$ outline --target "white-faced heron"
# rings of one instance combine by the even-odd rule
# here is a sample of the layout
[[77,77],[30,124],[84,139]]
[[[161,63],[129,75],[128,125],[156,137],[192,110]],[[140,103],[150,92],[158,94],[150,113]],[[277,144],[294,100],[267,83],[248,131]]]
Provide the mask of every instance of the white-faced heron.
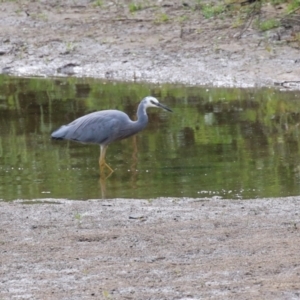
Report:
[[103,171],[105,166],[112,172],[114,172],[105,161],[105,156],[108,145],[115,141],[127,138],[139,132],[145,128],[148,122],[148,118],[146,110],[149,107],[160,107],[168,111],[172,112],[172,110],[162,104],[155,98],[151,96],[146,96],[140,103],[137,110],[137,121],[132,121],[124,112],[117,110],[106,110],[94,112],[81,117],[68,124],[61,127],[51,134],[52,139],[63,140],[61,139],[71,140],[84,143],[91,143],[100,144],[100,154],[99,163],[101,172]]

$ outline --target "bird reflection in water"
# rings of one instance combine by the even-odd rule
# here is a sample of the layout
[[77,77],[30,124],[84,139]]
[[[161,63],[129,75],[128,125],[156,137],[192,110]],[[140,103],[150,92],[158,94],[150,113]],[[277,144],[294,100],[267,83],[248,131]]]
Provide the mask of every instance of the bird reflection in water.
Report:
[[[132,154],[132,162],[130,165],[130,169],[127,171],[130,172],[130,184],[132,189],[136,189],[137,187],[137,185],[136,185],[138,173],[139,173],[137,169],[138,159],[137,152],[138,154],[137,141],[136,135],[132,137],[132,145],[133,149]],[[111,176],[112,173],[105,177],[104,176],[100,176],[99,181],[99,185],[101,196],[102,199],[106,199],[107,194],[106,191],[106,179]]]

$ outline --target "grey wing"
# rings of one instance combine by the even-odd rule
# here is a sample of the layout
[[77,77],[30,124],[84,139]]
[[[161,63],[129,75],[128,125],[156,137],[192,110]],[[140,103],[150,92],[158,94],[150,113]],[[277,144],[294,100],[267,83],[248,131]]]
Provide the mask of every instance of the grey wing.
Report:
[[52,138],[57,139],[64,139],[73,140],[85,143],[95,143],[100,144],[104,143],[108,144],[110,142],[114,140],[116,122],[120,117],[124,119],[124,115],[128,118],[127,114],[117,111],[110,110],[104,111],[95,112],[79,118],[67,125],[63,126],[53,133],[52,134]]
[[133,121],[129,120],[129,122],[118,124],[118,132],[115,133],[115,140],[121,140],[129,137],[135,134],[141,130],[134,125],[136,125]]

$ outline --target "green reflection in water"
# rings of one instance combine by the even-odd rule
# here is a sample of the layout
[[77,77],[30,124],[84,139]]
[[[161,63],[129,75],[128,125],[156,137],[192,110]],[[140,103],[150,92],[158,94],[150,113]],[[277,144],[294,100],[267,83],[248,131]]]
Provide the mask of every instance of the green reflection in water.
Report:
[[[6,201],[14,199],[55,198],[82,199],[99,198],[130,197],[134,198],[175,197],[206,197],[219,196],[225,198],[242,198],[287,196],[300,194],[300,148],[299,142],[300,106],[300,95],[295,92],[281,92],[269,89],[260,90],[228,89],[211,89],[181,86],[113,83],[89,79],[57,79],[15,78],[0,75],[0,199]],[[148,109],[150,122],[146,129],[135,137],[110,145],[107,154],[107,161],[116,171],[104,182],[100,182],[98,165],[99,147],[94,145],[83,145],[71,142],[50,141],[50,133],[56,128],[94,110],[107,109],[120,109],[134,118],[138,103],[145,96],[150,94],[157,97],[164,103],[174,110],[173,114],[154,109]]]

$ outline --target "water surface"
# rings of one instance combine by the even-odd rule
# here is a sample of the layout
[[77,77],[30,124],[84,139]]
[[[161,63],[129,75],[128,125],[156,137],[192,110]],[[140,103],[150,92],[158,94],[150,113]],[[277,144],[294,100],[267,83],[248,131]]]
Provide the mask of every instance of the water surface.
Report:
[[[272,90],[199,88],[182,86],[114,83],[90,79],[80,79],[68,78],[61,79],[17,78],[0,76],[0,199],[7,201],[15,199],[56,198],[81,199],[126,197],[131,198],[180,197],[203,197],[244,198],[288,196],[300,194],[300,95],[295,92],[283,92]],[[83,145],[75,142],[51,141],[50,136],[52,131],[78,117],[93,111],[103,109],[118,109],[126,112],[133,119],[138,103],[146,95],[156,96],[160,101],[174,110],[173,114],[157,109],[149,109],[149,123],[146,129],[134,137],[110,145],[107,152],[107,161],[115,171],[105,182],[99,180],[99,169],[98,165],[99,149],[98,145]]]

